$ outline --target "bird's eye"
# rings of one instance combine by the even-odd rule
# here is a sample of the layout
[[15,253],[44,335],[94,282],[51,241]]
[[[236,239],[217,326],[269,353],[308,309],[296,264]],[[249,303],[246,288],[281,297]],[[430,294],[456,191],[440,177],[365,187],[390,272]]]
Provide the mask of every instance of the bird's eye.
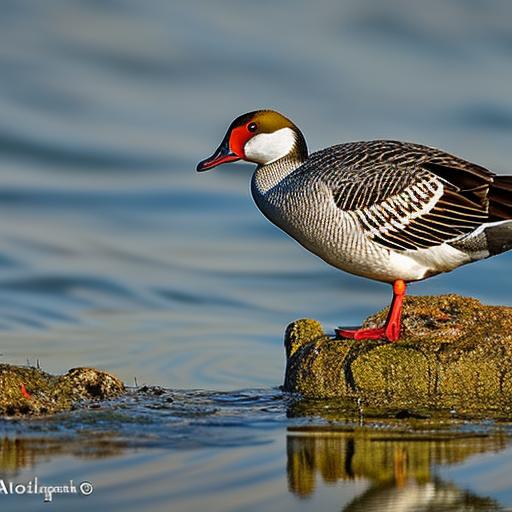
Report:
[[247,127],[248,131],[253,132],[255,132],[257,130],[257,126],[256,123],[252,122]]

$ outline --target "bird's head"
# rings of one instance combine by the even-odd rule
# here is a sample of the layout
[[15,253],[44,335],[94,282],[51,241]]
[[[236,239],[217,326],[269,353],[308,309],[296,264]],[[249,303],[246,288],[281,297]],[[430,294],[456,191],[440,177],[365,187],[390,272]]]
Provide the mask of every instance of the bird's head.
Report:
[[307,147],[303,136],[299,129],[288,119],[278,112],[270,110],[260,110],[241,115],[231,123],[223,140],[213,155],[199,163],[197,167],[198,172],[205,171],[224,163],[236,161],[240,159],[262,165],[266,165],[285,157],[294,158],[303,162],[307,157]]

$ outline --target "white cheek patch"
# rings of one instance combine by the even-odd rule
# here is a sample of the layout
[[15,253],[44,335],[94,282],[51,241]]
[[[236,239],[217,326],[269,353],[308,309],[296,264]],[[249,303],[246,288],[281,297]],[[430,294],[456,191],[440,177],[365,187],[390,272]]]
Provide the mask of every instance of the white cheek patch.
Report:
[[296,142],[295,134],[292,129],[286,127],[271,133],[262,133],[254,136],[245,144],[244,149],[245,155],[248,160],[264,165],[271,163],[287,155],[293,148]]

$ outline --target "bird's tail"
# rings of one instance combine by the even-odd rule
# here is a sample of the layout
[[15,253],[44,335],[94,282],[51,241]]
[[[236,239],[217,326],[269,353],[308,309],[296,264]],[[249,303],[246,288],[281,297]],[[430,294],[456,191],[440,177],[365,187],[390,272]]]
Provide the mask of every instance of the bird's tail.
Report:
[[512,175],[498,175],[493,177],[493,182],[490,187],[488,194],[489,204],[489,220],[496,221],[512,219]]
[[489,253],[489,256],[493,256],[512,249],[512,220],[507,221],[502,221],[495,224],[487,225],[484,230],[486,238],[487,246],[486,248]]

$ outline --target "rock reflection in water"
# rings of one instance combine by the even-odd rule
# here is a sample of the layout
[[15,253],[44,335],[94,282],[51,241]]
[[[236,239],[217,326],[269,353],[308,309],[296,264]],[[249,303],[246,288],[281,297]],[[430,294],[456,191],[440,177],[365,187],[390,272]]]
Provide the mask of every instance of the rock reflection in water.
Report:
[[500,435],[487,436],[457,434],[453,435],[431,436],[412,434],[397,434],[364,430],[352,432],[333,431],[328,429],[304,428],[290,428],[287,438],[287,469],[289,490],[302,499],[313,495],[319,478],[329,485],[345,480],[367,479],[371,482],[369,488],[345,507],[344,511],[439,511],[493,511],[504,510],[497,502],[489,498],[477,496],[439,478],[433,469],[436,465],[458,463],[472,455],[492,451],[500,451],[506,447],[507,439]]
[[72,455],[82,458],[97,458],[114,456],[123,453],[126,446],[125,442],[108,435],[95,435],[78,437],[74,439],[50,438],[17,438],[13,439],[6,437],[0,440],[0,478],[15,476],[21,469],[34,467],[40,462],[57,456]]

